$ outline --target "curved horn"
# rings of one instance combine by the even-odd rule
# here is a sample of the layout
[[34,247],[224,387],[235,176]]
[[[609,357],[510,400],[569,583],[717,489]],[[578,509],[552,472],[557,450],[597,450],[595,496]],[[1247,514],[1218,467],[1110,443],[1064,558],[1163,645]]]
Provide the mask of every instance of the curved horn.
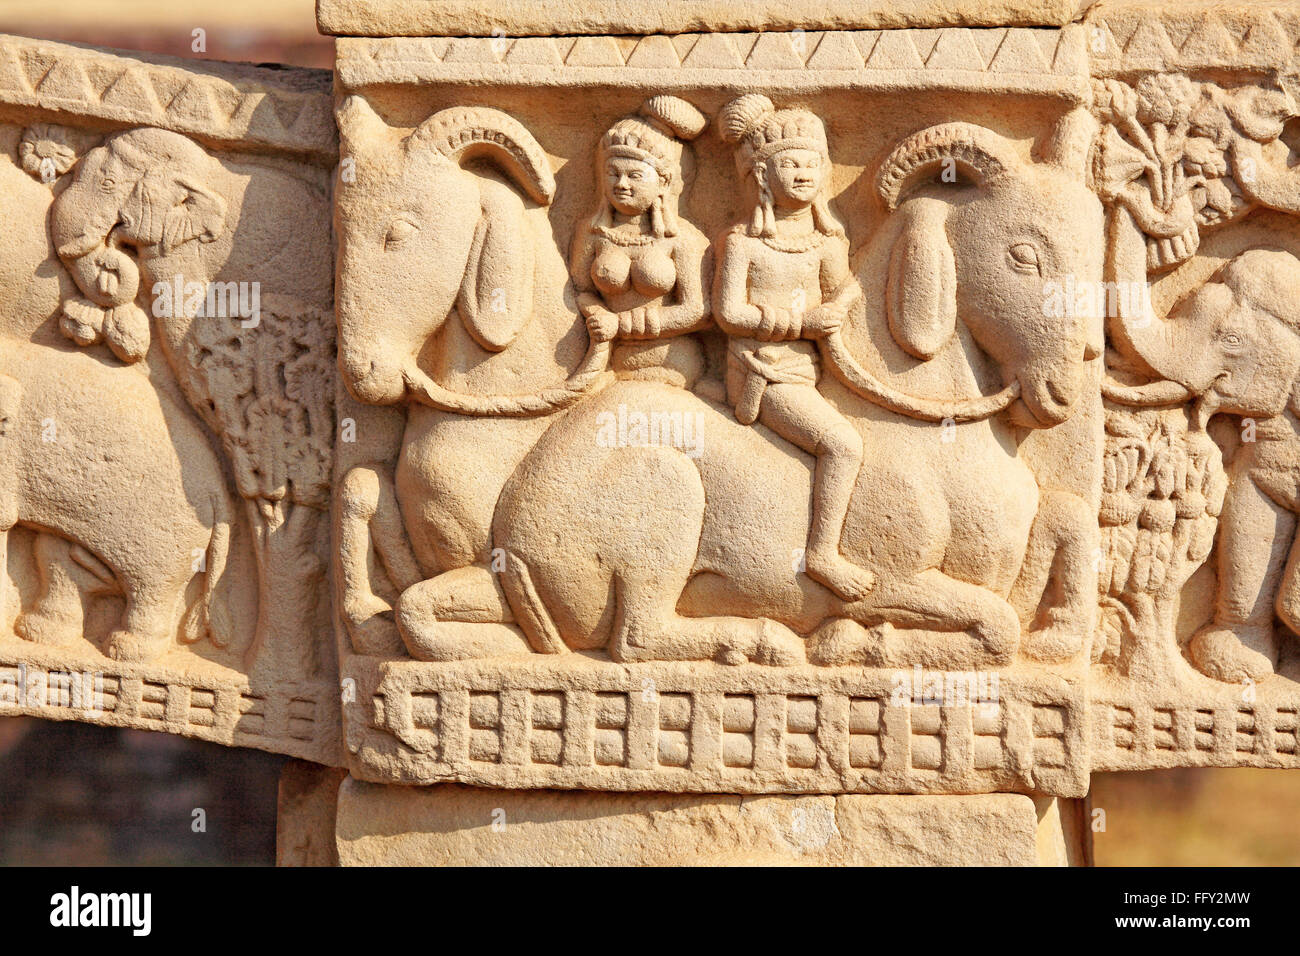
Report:
[[530,132],[519,122],[503,112],[488,107],[452,107],[436,113],[417,128],[408,139],[408,147],[430,145],[454,162],[461,163],[470,158],[481,156],[500,164],[541,206],[549,204],[555,193],[555,182],[546,153]]
[[890,211],[895,210],[905,193],[919,180],[951,163],[980,185],[1003,174],[1019,162],[1006,140],[987,128],[963,122],[953,122],[930,127],[909,136],[893,150],[882,166],[876,180],[876,190]]

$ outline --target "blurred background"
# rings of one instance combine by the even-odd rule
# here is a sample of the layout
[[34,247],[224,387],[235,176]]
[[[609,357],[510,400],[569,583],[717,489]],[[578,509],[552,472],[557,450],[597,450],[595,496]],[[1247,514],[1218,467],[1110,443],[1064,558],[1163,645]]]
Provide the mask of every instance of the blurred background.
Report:
[[[4,717],[0,721],[0,864],[273,864],[277,781],[283,758],[155,733]],[[1106,828],[1094,834],[1097,865],[1300,865],[1300,828],[1294,820],[1300,803],[1300,772],[1206,769],[1093,776],[1093,817]],[[0,32],[185,57],[331,68],[333,41],[316,33],[312,0],[0,0]],[[196,832],[194,810],[203,809],[206,829]],[[196,50],[195,30],[202,30],[202,50]]]

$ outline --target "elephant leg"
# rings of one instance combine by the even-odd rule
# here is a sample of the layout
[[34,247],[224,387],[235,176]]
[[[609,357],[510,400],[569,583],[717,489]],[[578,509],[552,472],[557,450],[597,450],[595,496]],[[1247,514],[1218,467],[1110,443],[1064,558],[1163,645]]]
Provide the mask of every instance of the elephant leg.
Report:
[[382,654],[400,650],[402,643],[393,616],[393,601],[396,595],[416,585],[422,577],[407,540],[391,476],[376,468],[364,466],[349,470],[340,489],[336,530],[338,565],[344,619],[354,648],[359,653]]
[[[1021,626],[1016,612],[1006,600],[986,589],[951,577],[936,569],[928,569],[910,578],[892,579],[883,575],[868,600],[844,605],[843,618],[826,623],[813,636],[809,650],[810,660],[822,665],[861,664],[872,666],[928,666],[963,667],[1001,666],[1009,664],[1020,642]],[[941,632],[937,635],[917,632]]]
[[1261,679],[1272,673],[1277,662],[1277,646],[1273,622],[1275,596],[1296,525],[1296,517],[1267,496],[1246,471],[1239,471],[1229,485],[1220,519],[1217,553],[1218,591],[1213,621],[1194,635],[1190,645],[1191,658],[1202,672],[1218,681],[1235,682]]
[[1090,509],[1078,495],[1062,490],[1053,490],[1042,494],[1028,541],[1025,558],[1010,597],[1013,607],[1027,609],[1034,618],[1022,644],[1023,652],[1038,660],[1059,661],[1071,658],[1080,651],[1093,629],[1096,611],[1096,562],[1100,545],[1095,509]]
[[77,560],[74,552],[83,548],[55,534],[41,533],[36,536],[33,551],[39,582],[38,597],[32,609],[19,615],[15,623],[15,633],[23,639],[37,643],[54,646],[71,644],[83,637],[85,612],[84,596],[88,589],[88,574]]
[[147,661],[159,656],[171,646],[177,637],[179,605],[184,596],[186,580],[162,579],[148,582],[127,581],[124,588],[127,604],[121,627],[110,633],[106,647],[106,654],[113,659],[125,661]]
[[408,652],[417,660],[436,661],[533,654],[533,650],[518,627],[513,626],[514,619],[502,587],[501,575],[483,566],[471,566],[450,571],[414,585],[403,592],[396,604],[396,625]]

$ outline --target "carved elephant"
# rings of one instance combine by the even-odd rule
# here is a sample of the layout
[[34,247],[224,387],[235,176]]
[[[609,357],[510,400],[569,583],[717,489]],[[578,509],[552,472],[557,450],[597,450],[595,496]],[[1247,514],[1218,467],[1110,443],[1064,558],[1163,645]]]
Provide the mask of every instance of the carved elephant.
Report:
[[[6,341],[0,354],[0,401],[3,405],[5,458],[0,493],[0,531],[19,523],[40,532],[35,541],[41,592],[34,606],[16,620],[15,632],[26,640],[64,646],[83,637],[84,582],[89,575],[91,592],[122,594],[126,605],[123,620],[107,639],[106,654],[120,660],[146,660],[164,653],[178,638],[192,643],[207,634],[220,647],[231,639],[232,623],[219,588],[231,542],[232,505],[215,456],[197,425],[156,390],[145,376],[108,368],[91,356]],[[186,595],[195,576],[202,576],[202,589],[192,599]]]
[[[226,644],[232,631],[219,585],[229,543],[230,502],[220,461],[190,413],[139,371],[105,363],[106,357],[73,349],[54,328],[60,308],[75,287],[52,250],[47,227],[52,187],[26,174],[8,158],[0,157],[0,215],[13,226],[0,259],[0,418],[4,416],[0,476],[0,538],[17,523],[35,532],[34,556],[39,588],[36,604],[16,621],[20,637],[61,645],[80,638],[87,593],[118,593],[126,598],[126,615],[105,650],[121,660],[155,657],[174,644],[179,630],[188,641],[209,633],[215,643]],[[0,609],[0,622],[7,624],[11,616]]]
[[1242,418],[1242,441],[1229,466],[1229,484],[1219,522],[1217,549],[1218,592],[1213,620],[1194,635],[1189,648],[1196,665],[1209,676],[1226,681],[1258,680],[1274,672],[1279,650],[1274,628],[1274,612],[1290,630],[1300,635],[1300,551],[1293,542],[1300,505],[1300,304],[1300,260],[1287,251],[1252,250],[1238,255],[1178,305],[1167,319],[1148,313],[1126,316],[1114,331],[1163,380],[1145,388],[1127,389],[1129,400],[1171,401],[1194,399],[1193,424],[1202,429],[1211,416],[1222,413]]

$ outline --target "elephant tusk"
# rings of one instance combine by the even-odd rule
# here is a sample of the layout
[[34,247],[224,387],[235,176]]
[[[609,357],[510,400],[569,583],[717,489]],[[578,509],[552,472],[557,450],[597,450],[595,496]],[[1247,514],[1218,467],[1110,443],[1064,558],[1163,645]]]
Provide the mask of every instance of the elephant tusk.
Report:
[[879,406],[914,419],[931,422],[968,422],[986,419],[1003,411],[1020,396],[1021,387],[1017,380],[995,394],[972,399],[952,400],[938,400],[913,397],[886,385],[861,366],[845,346],[840,332],[834,332],[819,341],[821,353],[836,376],[850,391]]
[[1103,380],[1101,387],[1102,395],[1108,400],[1124,405],[1140,407],[1173,406],[1183,404],[1195,397],[1193,392],[1176,382],[1164,380],[1140,386],[1129,386],[1121,384],[1107,375]]

